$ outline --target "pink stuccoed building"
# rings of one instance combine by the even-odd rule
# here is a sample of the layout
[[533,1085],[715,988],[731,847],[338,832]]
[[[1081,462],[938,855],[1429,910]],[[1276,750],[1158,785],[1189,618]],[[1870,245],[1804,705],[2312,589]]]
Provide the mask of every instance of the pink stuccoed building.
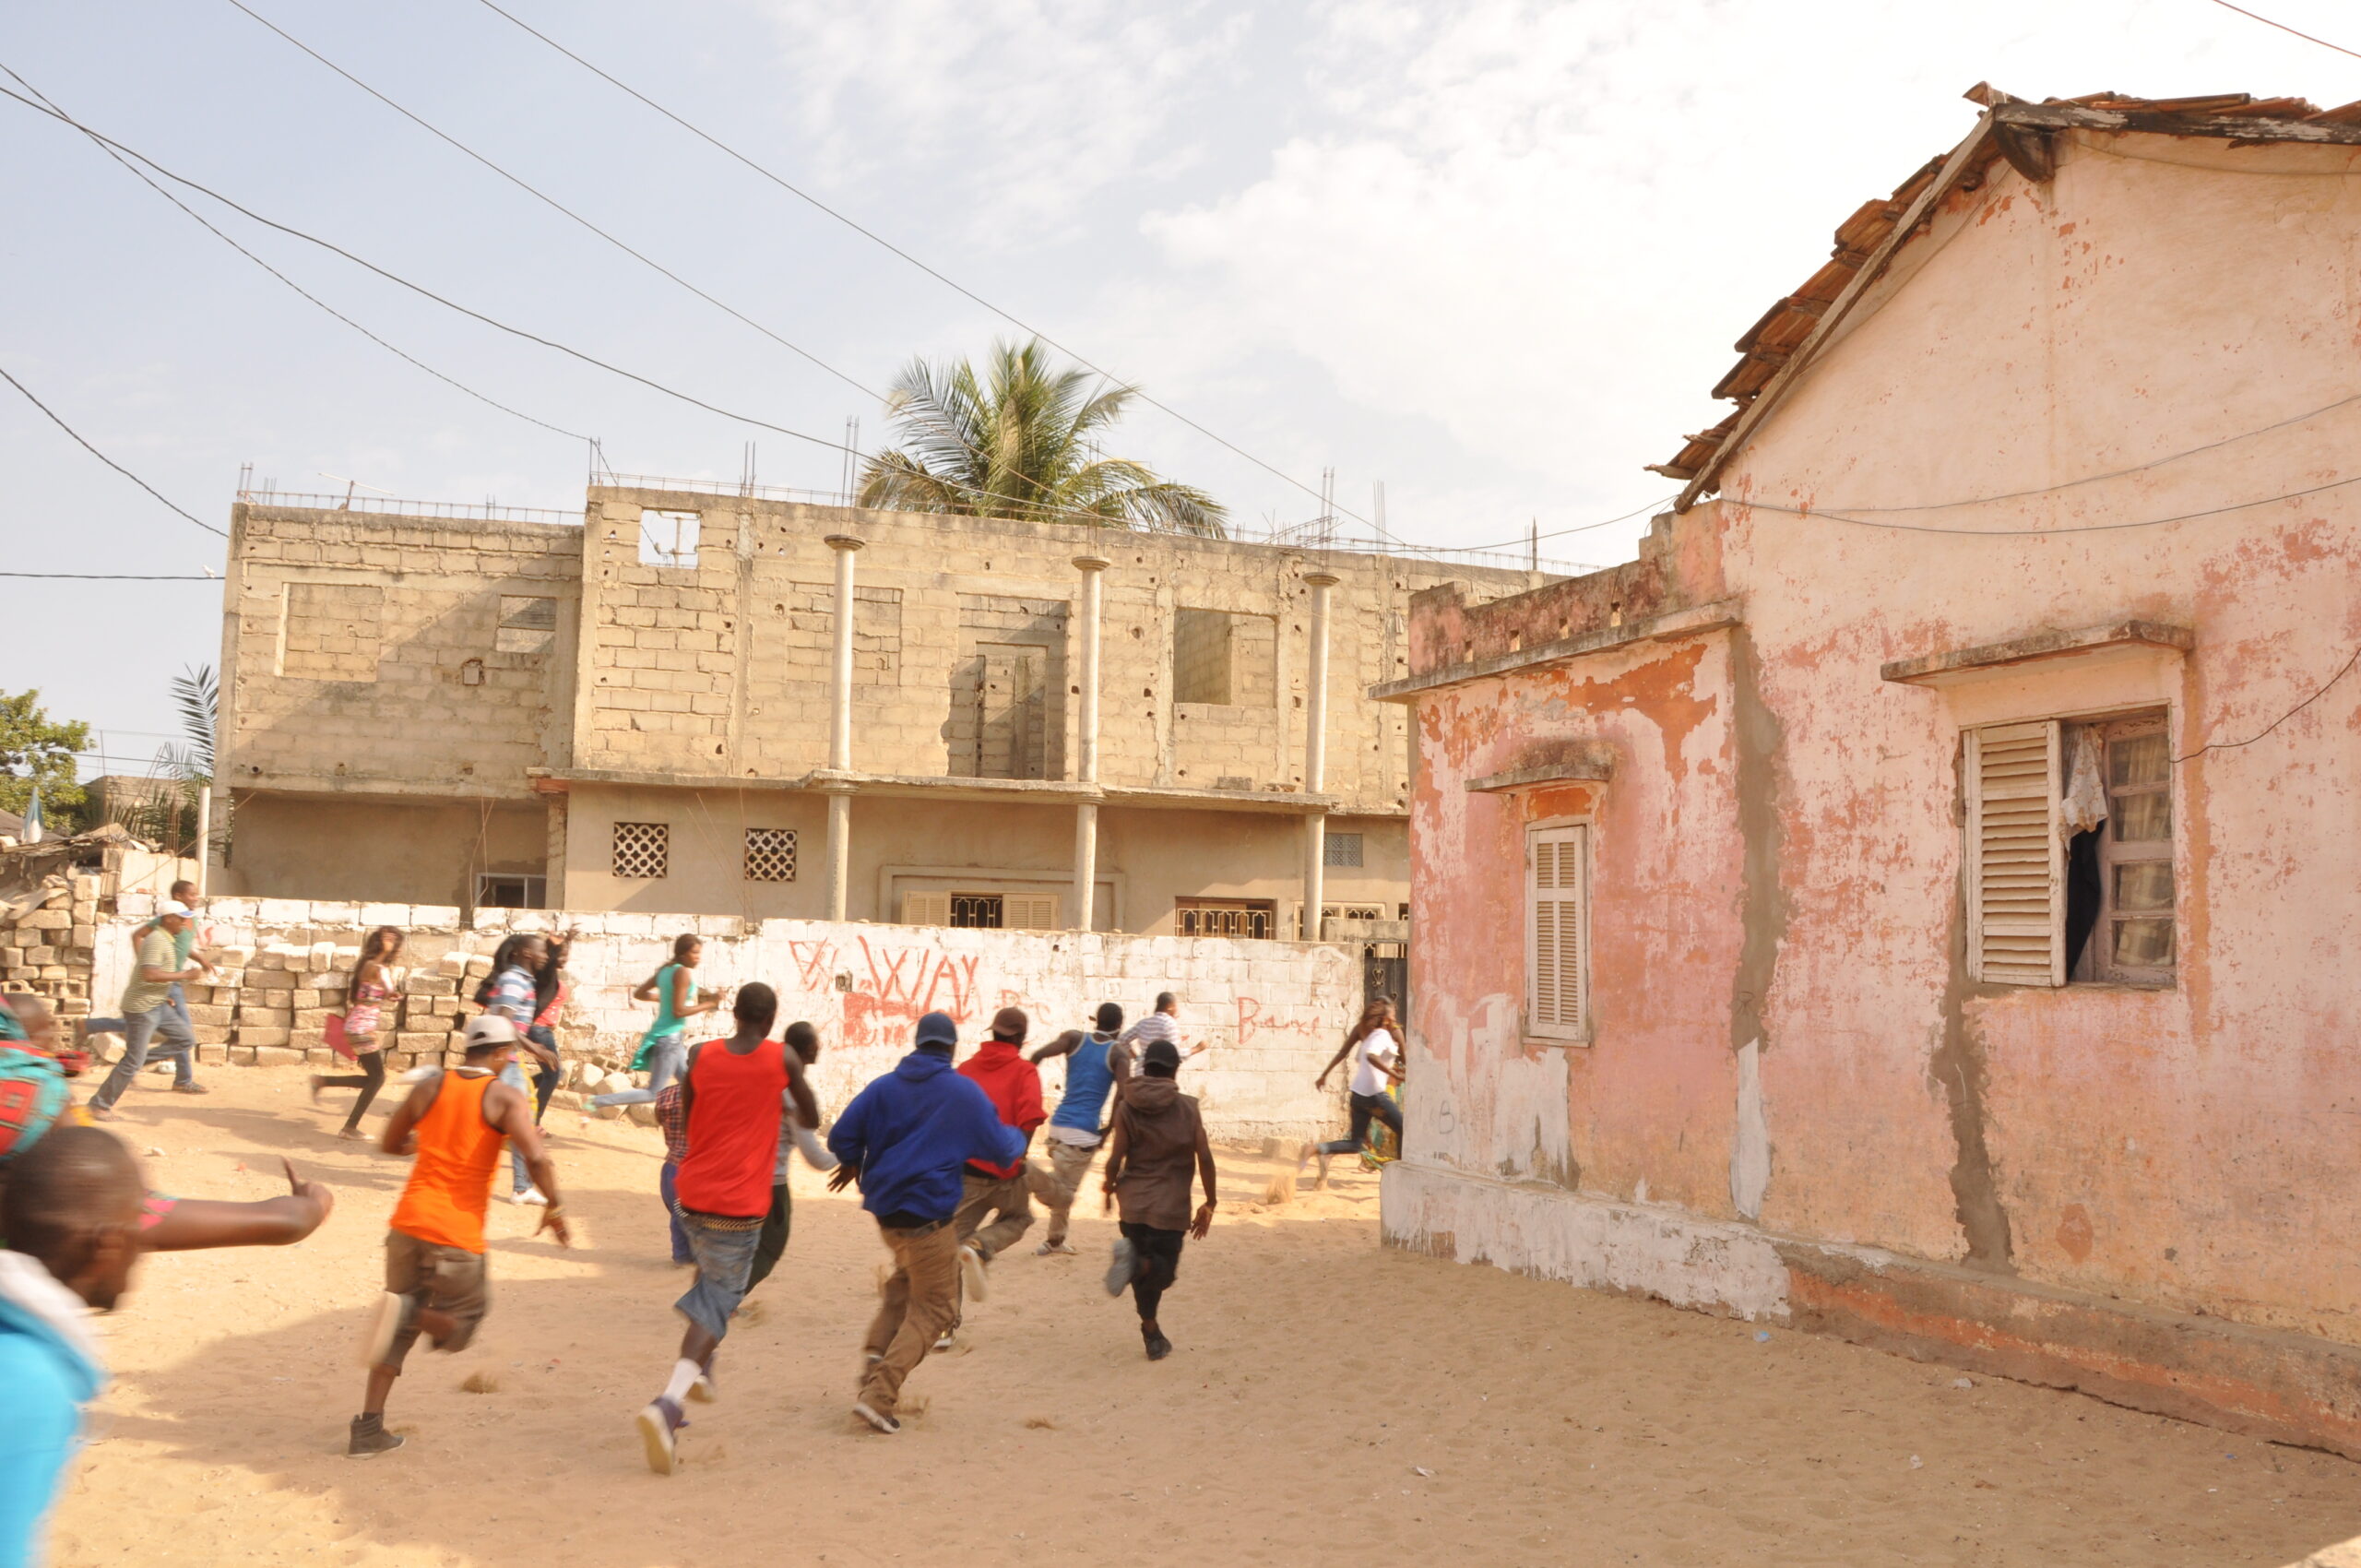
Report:
[[1738,410],[1660,469],[1687,485],[1634,564],[1477,606],[1447,584],[1414,599],[1409,673],[1373,693],[1409,706],[1418,754],[1411,812],[1415,945],[1406,1158],[1384,1177],[1383,1228],[1395,1245],[1823,1333],[2361,1456],[2361,112],[2273,99],[2018,101],[1985,88],[1966,140],[1844,221],[1832,260],[1749,330],[1718,392]]

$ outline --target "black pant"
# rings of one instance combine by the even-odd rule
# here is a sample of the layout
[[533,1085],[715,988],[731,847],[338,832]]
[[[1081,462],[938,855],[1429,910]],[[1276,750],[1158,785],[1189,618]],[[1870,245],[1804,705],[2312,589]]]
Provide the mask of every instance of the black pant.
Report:
[[320,1081],[323,1088],[356,1088],[360,1092],[345,1124],[347,1130],[357,1128],[362,1116],[384,1083],[386,1075],[383,1051],[369,1051],[359,1055],[357,1062],[362,1073],[325,1077]]
[[1397,1155],[1401,1148],[1403,1123],[1398,1106],[1388,1096],[1354,1093],[1350,1095],[1350,1134],[1347,1138],[1320,1145],[1322,1151],[1332,1155],[1354,1153],[1363,1146],[1372,1119],[1382,1122],[1395,1134]]
[[1156,1321],[1162,1294],[1175,1283],[1179,1262],[1186,1238],[1185,1230],[1160,1229],[1124,1220],[1120,1226],[1121,1233],[1133,1244],[1134,1271],[1132,1288],[1137,1313],[1144,1324]]
[[789,1241],[791,1216],[791,1207],[788,1184],[781,1182],[773,1186],[770,1206],[763,1223],[746,1288],[749,1292],[770,1274],[783,1256]]
[[[540,1124],[563,1075],[561,1066],[541,1066],[537,1068],[532,1081],[535,1092],[535,1123]],[[533,1043],[553,1051],[557,1049],[553,1031],[546,1026],[533,1026],[526,1031],[527,1038]]]

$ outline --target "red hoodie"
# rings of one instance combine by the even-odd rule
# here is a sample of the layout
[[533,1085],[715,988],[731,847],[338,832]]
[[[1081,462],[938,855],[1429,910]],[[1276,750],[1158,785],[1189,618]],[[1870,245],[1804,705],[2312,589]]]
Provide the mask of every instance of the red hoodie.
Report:
[[[992,1037],[956,1069],[983,1088],[1003,1123],[1029,1135],[1046,1120],[1038,1069],[1021,1054],[1019,1044]],[[1003,1167],[970,1160],[966,1167],[969,1171],[999,1180],[1014,1178],[1025,1168],[1022,1158]]]

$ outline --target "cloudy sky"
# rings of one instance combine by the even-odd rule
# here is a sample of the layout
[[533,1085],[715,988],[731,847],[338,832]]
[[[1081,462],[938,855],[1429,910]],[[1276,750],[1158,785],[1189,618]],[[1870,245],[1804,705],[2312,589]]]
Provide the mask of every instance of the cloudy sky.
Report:
[[[515,13],[982,297],[1156,396],[1257,461],[1146,409],[1121,432],[1128,452],[1217,493],[1248,525],[1304,519],[1324,467],[1345,508],[1366,515],[1381,481],[1394,532],[1424,544],[1475,546],[1572,529],[1644,506],[1669,487],[1642,469],[1724,411],[1706,397],[1740,331],[1824,257],[1833,224],[1964,135],[1978,79],[2023,96],[2226,91],[2361,99],[2361,62],[2201,0],[2053,0],[2043,6],[1892,0],[1354,0],[1287,6],[1097,0],[502,1]],[[1009,324],[659,118],[473,0],[356,7],[307,0],[243,2],[381,92],[840,374],[831,374],[647,268],[338,77],[227,0],[23,0],[0,11],[0,61],[73,115],[186,176],[470,307],[773,424],[835,441],[857,414],[869,446],[882,435],[874,390],[910,358],[977,351]],[[332,255],[192,197],[193,206],[318,298],[513,416],[433,378],[293,294],[65,126],[0,100],[0,364],[102,450],[199,518],[223,525],[243,463],[283,491],[341,491],[347,480],[404,497],[578,508],[589,434],[623,472],[735,477],[750,439],[765,482],[835,490],[836,452],[700,411],[450,313]],[[13,580],[0,690],[39,685],[56,712],[102,727],[112,767],[142,771],[171,721],[167,678],[219,653],[219,593],[202,585]],[[196,572],[220,564],[220,540],[142,494],[0,385],[0,533],[11,571]],[[2361,50],[2361,10],[2346,0],[2256,0],[2250,9]],[[1545,556],[1601,564],[1628,557],[1643,518],[1548,539]]]

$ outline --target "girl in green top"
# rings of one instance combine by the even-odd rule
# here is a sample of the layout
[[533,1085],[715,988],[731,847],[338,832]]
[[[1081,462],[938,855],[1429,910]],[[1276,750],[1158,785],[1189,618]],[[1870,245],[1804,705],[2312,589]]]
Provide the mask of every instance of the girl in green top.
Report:
[[674,941],[673,958],[634,992],[634,1000],[657,1001],[659,1012],[644,1037],[632,1065],[635,1072],[644,1067],[650,1073],[648,1087],[593,1097],[588,1103],[593,1107],[650,1103],[681,1074],[685,1059],[684,1029],[689,1019],[716,1011],[723,1003],[722,993],[700,1001],[694,973],[701,959],[702,941],[693,933],[683,933]]

